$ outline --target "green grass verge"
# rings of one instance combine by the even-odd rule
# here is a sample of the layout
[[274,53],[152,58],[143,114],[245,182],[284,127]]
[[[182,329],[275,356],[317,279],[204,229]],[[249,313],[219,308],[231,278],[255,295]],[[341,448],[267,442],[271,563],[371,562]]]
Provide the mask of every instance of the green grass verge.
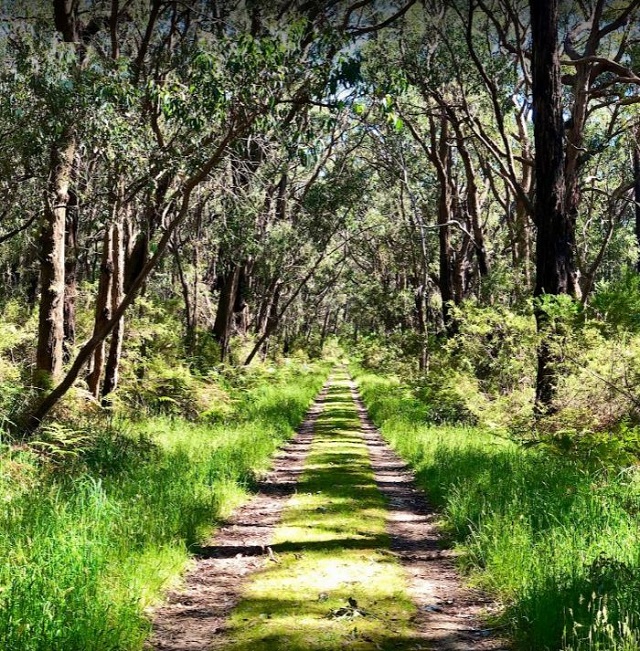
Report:
[[523,447],[479,429],[427,425],[424,421],[425,410],[398,380],[358,372],[358,382],[372,418],[395,449],[413,466],[419,484],[442,510],[443,527],[461,551],[461,562],[473,582],[499,598],[505,605],[502,621],[515,638],[519,648],[535,651],[564,649],[572,651],[630,651],[640,649],[640,475],[636,468],[622,471],[588,470],[571,461]]
[[[268,567],[253,577],[245,591],[244,598],[231,617],[228,651],[333,651],[344,648],[355,650],[389,650],[416,649],[417,640],[411,636],[409,624],[415,609],[406,594],[403,571],[389,550],[389,540],[385,530],[386,502],[375,485],[365,444],[358,434],[359,421],[345,380],[342,376],[329,392],[326,406],[317,423],[316,436],[302,478],[277,530],[272,548],[279,562],[268,562]],[[348,609],[348,598],[354,599],[363,616]]]
[[226,424],[199,425],[176,419],[158,418],[120,427],[86,434],[82,455],[72,451],[68,460],[44,464],[27,448],[0,451],[0,647],[5,651],[131,651],[140,649],[150,630],[144,611],[185,570],[189,546],[202,541],[218,519],[246,497],[252,478],[266,467],[277,446],[292,435],[327,373],[327,366],[287,368],[235,392],[234,412]]

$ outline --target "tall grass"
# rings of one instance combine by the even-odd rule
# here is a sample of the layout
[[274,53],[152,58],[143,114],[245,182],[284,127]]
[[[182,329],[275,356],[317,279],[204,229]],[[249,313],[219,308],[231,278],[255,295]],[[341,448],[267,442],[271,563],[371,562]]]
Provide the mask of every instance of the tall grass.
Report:
[[4,651],[119,651],[140,649],[150,630],[144,609],[157,600],[163,589],[178,579],[187,562],[189,547],[203,539],[217,521],[244,498],[253,477],[266,468],[277,446],[290,436],[321,384],[327,368],[318,366],[304,370],[290,368],[250,382],[234,393],[235,403],[227,422],[213,425],[191,424],[179,419],[159,418],[90,433],[81,454],[71,450],[70,457],[44,464],[31,448],[5,449],[0,453],[0,648]]
[[364,400],[384,436],[415,469],[417,481],[442,510],[443,525],[461,553],[460,562],[470,574],[472,582],[499,598],[505,606],[499,622],[507,626],[521,650],[630,651],[640,649],[640,475],[635,468],[623,470],[587,469],[570,460],[523,447],[479,429],[429,425],[423,420],[424,408],[398,381],[364,374],[358,378]]

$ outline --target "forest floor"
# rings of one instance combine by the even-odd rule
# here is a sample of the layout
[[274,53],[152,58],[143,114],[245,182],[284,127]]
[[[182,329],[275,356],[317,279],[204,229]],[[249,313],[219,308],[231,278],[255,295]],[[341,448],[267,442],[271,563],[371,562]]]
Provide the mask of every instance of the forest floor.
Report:
[[412,475],[371,424],[353,383],[343,371],[332,377],[316,400],[297,436],[279,453],[268,476],[258,485],[258,493],[217,530],[213,539],[199,550],[182,588],[171,593],[166,603],[154,611],[153,635],[148,648],[160,651],[203,651],[215,648],[230,651],[291,651],[380,650],[495,651],[508,647],[493,630],[481,624],[494,606],[477,592],[464,587],[455,568],[454,552],[445,548],[435,523],[437,516],[424,495],[415,488]]

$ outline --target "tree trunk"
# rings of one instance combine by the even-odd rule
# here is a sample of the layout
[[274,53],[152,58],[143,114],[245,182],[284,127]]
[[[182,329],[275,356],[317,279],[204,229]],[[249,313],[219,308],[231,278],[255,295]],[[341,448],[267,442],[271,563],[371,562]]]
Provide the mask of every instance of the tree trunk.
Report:
[[489,267],[484,239],[484,235],[482,227],[480,223],[480,212],[483,201],[481,198],[477,182],[478,174],[474,167],[464,138],[460,128],[460,124],[454,124],[456,130],[458,151],[463,162],[467,184],[466,187],[467,208],[472,229],[479,274],[483,277],[487,276],[489,272]]
[[[534,114],[536,197],[534,211],[537,228],[536,277],[535,297],[539,298],[546,294],[553,295],[569,293],[573,267],[572,232],[571,221],[565,211],[565,192],[562,103],[562,92],[558,46],[558,0],[530,0],[532,30],[532,69]],[[536,409],[539,414],[547,413],[552,407],[556,383],[555,360],[550,348],[547,315],[536,301],[536,319],[538,331],[542,338],[538,351],[538,365],[536,387]]]
[[637,267],[638,273],[640,273],[640,144],[634,148],[634,155],[633,159],[634,163],[634,189],[635,211],[635,230],[636,240],[639,251],[638,260],[636,265]]
[[76,337],[76,310],[77,288],[78,253],[78,214],[77,199],[74,193],[70,193],[66,214],[65,251],[65,282],[64,305],[64,332],[63,355],[65,363],[69,361]]
[[[102,406],[107,406],[109,402],[108,397],[118,387],[119,369],[121,360],[125,321],[123,314],[113,329],[105,371],[102,393]],[[113,233],[113,270],[111,296],[111,310],[114,314],[123,299],[124,289],[124,228],[121,222],[114,226]]]
[[152,255],[132,281],[112,319],[104,323],[80,349],[75,359],[62,380],[37,403],[29,406],[16,418],[16,427],[25,439],[29,437],[41,424],[55,406],[67,393],[79,376],[100,344],[107,338],[117,324],[117,321],[134,301],[150,274],[154,271],[165,252],[172,237],[185,220],[189,210],[193,190],[206,179],[225,154],[231,142],[245,133],[252,124],[256,116],[253,116],[230,128],[206,162],[190,177],[184,182],[180,207],[174,218],[169,222]]
[[[51,146],[49,176],[44,209],[44,220],[40,238],[40,272],[41,290],[37,348],[34,384],[44,388],[54,384],[60,377],[63,365],[65,328],[65,235],[67,214],[70,202],[69,188],[77,145],[74,130],[71,126],[67,126],[59,140]],[[66,43],[78,43],[80,39],[78,29],[76,0],[53,0],[53,15],[55,27]]]
[[49,184],[44,212],[44,221],[40,238],[41,260],[40,272],[41,290],[36,365],[34,381],[37,386],[46,387],[58,380],[62,372],[63,360],[65,273],[65,237],[67,210],[69,199],[69,186],[76,149],[76,139],[71,129],[67,129],[60,141],[53,145],[51,153]]
[[239,267],[239,272],[233,308],[235,328],[238,333],[243,336],[246,334],[248,326],[248,308],[246,300],[248,283],[247,270],[247,265],[244,264]]
[[[566,147],[564,172],[565,176],[565,214],[570,226],[567,230],[567,234],[570,238],[569,245],[575,251],[575,231],[577,218],[581,200],[580,181],[580,170],[583,164],[584,140],[584,132],[587,116],[591,70],[590,64],[577,64],[574,78],[573,89],[574,99],[569,126],[566,133]],[[580,299],[581,293],[578,274],[574,264],[568,270],[568,291],[573,297]]]
[[320,348],[322,349],[326,338],[331,314],[331,310],[327,309],[325,312],[325,316],[323,322],[320,339]]
[[455,330],[451,315],[451,302],[455,302],[453,248],[451,242],[451,229],[450,225],[453,207],[451,175],[452,160],[448,142],[449,128],[447,118],[443,115],[440,121],[439,133],[436,128],[434,119],[430,121],[431,139],[430,157],[436,168],[439,186],[438,213],[437,217],[439,242],[439,280],[438,284],[442,300],[442,314],[444,326],[448,335],[452,335]]
[[[190,355],[193,352],[195,340],[195,323],[192,317],[194,314],[191,297],[191,286],[183,268],[180,251],[178,247],[174,244],[173,248],[173,252],[181,288],[184,304],[185,326],[185,348]],[[197,286],[195,290],[197,293]]]
[[450,303],[454,301],[453,264],[453,253],[451,243],[451,238],[450,227],[448,223],[450,220],[450,199],[447,181],[440,189],[440,195],[438,207],[439,263],[439,285],[442,301],[442,311],[443,321],[447,332],[451,334],[452,321]]
[[[269,312],[266,321],[264,331],[245,360],[243,365],[248,366],[263,346],[265,346],[265,356],[267,348],[268,342],[271,335],[275,330],[284,312],[293,299],[290,299],[285,305],[283,310],[279,312],[279,307],[282,285],[278,284],[275,289]],[[295,292],[294,297],[299,293],[299,290]]]
[[241,267],[235,263],[230,271],[221,276],[220,281],[220,292],[214,325],[212,332],[213,336],[220,345],[221,349],[221,361],[225,360],[227,355],[233,321],[234,308],[240,275]]
[[[101,263],[98,291],[96,302],[94,335],[111,319],[112,304],[112,296],[114,265],[114,225],[107,225],[105,231]],[[104,340],[95,348],[91,365],[91,370],[87,378],[89,389],[94,397],[98,398],[100,391],[100,382],[103,370],[105,351],[105,342]]]
[[268,317],[278,284],[278,278],[273,278],[265,290],[264,295],[261,301],[255,324],[254,333],[260,337],[265,332]]

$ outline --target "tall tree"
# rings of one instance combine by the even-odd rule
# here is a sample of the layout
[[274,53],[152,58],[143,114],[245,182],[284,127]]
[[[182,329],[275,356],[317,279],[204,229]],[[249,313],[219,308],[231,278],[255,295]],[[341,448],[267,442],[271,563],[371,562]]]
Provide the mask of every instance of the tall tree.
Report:
[[[68,216],[71,200],[70,185],[77,146],[77,140],[74,125],[68,124],[63,126],[61,134],[51,145],[49,174],[40,239],[40,278],[41,288],[37,351],[34,381],[37,385],[48,386],[59,379],[63,365],[63,344],[65,336],[65,270],[66,260],[65,251]],[[74,0],[54,0],[53,9],[55,28],[61,35],[64,42],[75,51],[78,47],[80,36],[78,28],[78,2]],[[72,313],[71,304],[67,304],[67,316]],[[75,56],[79,57],[79,52],[74,52]]]
[[571,277],[574,271],[572,224],[566,212],[565,194],[562,98],[562,88],[558,41],[559,0],[531,0],[533,116],[534,120],[536,193],[534,207],[535,221],[537,228],[536,271],[536,283],[534,295],[537,299],[535,312],[538,331],[541,336],[538,351],[538,365],[536,385],[536,406],[539,414],[551,410],[556,384],[555,360],[548,337],[549,320],[543,304],[543,298],[547,295],[569,294]]

